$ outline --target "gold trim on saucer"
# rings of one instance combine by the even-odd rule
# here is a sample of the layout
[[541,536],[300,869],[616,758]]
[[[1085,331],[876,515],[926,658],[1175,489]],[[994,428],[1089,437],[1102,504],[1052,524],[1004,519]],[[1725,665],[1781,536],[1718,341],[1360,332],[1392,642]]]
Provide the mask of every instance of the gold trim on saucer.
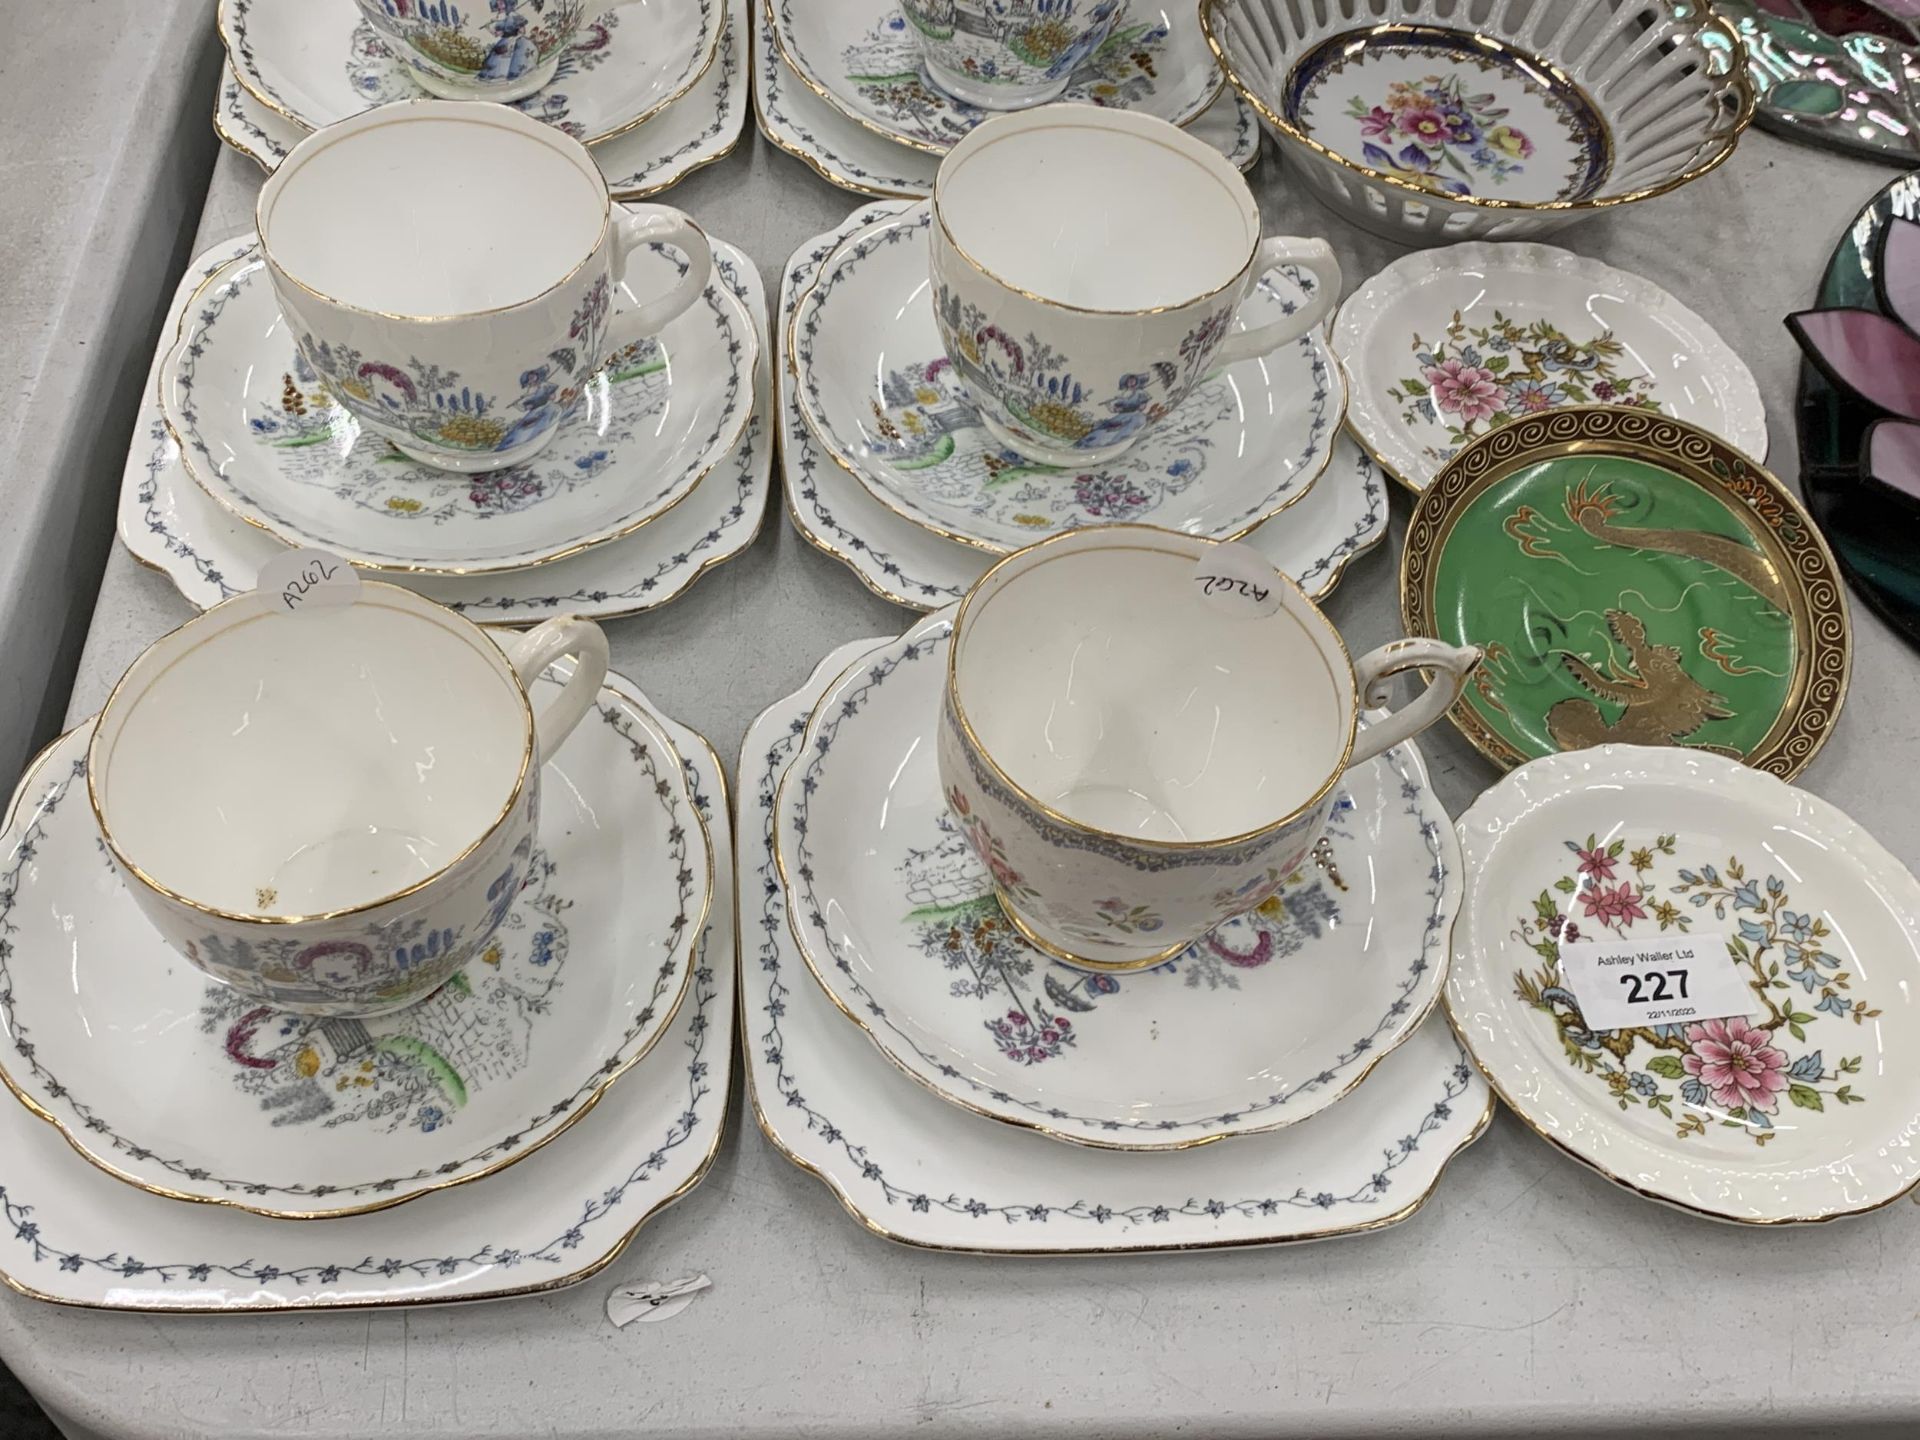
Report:
[[[155,373],[156,401],[160,415],[179,452],[179,465],[198,487],[226,513],[293,549],[317,543],[284,534],[268,521],[238,507],[218,491],[197,466],[175,420],[168,394],[167,378],[192,340],[189,332],[197,320],[202,296],[218,285],[236,280],[235,269],[253,264],[270,265],[256,239],[256,251],[235,256],[203,279],[181,307],[177,336]],[[613,533],[578,542],[539,557],[477,566],[426,565],[364,559],[356,555],[342,556],[357,569],[375,574],[412,574],[457,577],[511,573],[546,565],[631,536],[679,507],[734,452],[751,421],[755,409],[751,394],[728,434],[723,432],[717,453],[677,498]],[[753,369],[760,359],[761,332],[745,302],[723,283],[707,286],[744,330],[743,355],[734,361],[738,370],[743,360],[751,391]]]
[[[84,1300],[53,1294],[31,1287],[0,1266],[0,1283],[23,1297],[74,1309],[161,1314],[210,1314],[366,1310],[474,1302],[542,1294],[566,1288],[595,1276],[619,1257],[644,1225],[690,1193],[707,1177],[726,1135],[738,1068],[746,1064],[744,1055],[737,1065],[729,1064],[725,1091],[712,1097],[717,1106],[717,1121],[711,1141],[689,1176],[644,1211],[603,1253],[569,1274],[526,1285],[474,1294],[447,1295],[431,1294],[385,1299],[330,1301],[294,1299],[264,1305],[174,1304],[134,1304]],[[35,773],[61,742],[92,719],[63,733],[39,751],[20,781],[0,831],[12,831],[19,805]],[[703,734],[685,726],[713,764],[720,813],[731,815],[726,773],[713,746]],[[734,1004],[740,1009],[742,979],[739,962],[739,930],[734,931]],[[688,975],[705,956],[703,935],[698,956],[689,955]],[[717,1038],[731,1049],[730,1035]],[[706,821],[694,805],[695,818]]]
[[[713,0],[719,19],[709,43],[705,60],[682,85],[669,96],[615,127],[578,142],[589,148],[628,132],[656,115],[689,92],[707,72],[718,54],[721,36],[728,18],[728,0]],[[249,96],[272,112],[312,135],[325,128],[293,112],[255,87],[243,66],[234,60],[242,51],[232,32],[229,0],[219,0],[216,12],[216,27],[236,79]],[[481,95],[450,102],[461,104],[497,104]],[[419,100],[443,99],[426,93],[423,86]],[[350,119],[353,115],[343,115],[331,124]],[[395,57],[402,65],[408,64],[403,57]]]
[[[1272,1124],[1215,1132],[1171,1143],[1137,1144],[1093,1138],[981,1107],[909,1067],[893,1052],[863,1015],[846,1005],[828,982],[808,944],[781,839],[781,821],[795,765],[790,760],[775,791],[773,812],[769,818],[771,857],[780,878],[789,931],[801,960],[828,1001],[857,1027],[894,1068],[946,1102],[984,1118],[1089,1149],[1142,1153],[1164,1153],[1191,1149],[1225,1140],[1276,1132],[1313,1118],[1353,1091],[1379,1064],[1413,1036],[1439,1003],[1445,990],[1447,961],[1451,952],[1451,931],[1464,899],[1464,889],[1439,947],[1432,992],[1390,1042],[1372,1052],[1369,1059],[1314,1112]],[[900,637],[892,637],[851,660],[825,685],[809,709],[806,727],[794,758],[811,752],[830,697],[848,677]],[[950,623],[950,656],[958,630],[957,619]],[[1431,782],[1421,758],[1419,766],[1431,794]]]
[[[1828,740],[1839,717],[1850,681],[1852,637],[1849,609],[1836,562],[1823,537],[1795,496],[1769,470],[1707,430],[1663,414],[1606,404],[1557,408],[1490,431],[1463,447],[1416,499],[1403,546],[1400,569],[1401,613],[1409,634],[1434,636],[1441,627],[1436,582],[1445,547],[1460,516],[1487,491],[1527,466],[1569,457],[1622,458],[1643,462],[1713,495],[1745,523],[1746,532],[1787,593],[1783,608],[1794,632],[1795,670],[1779,714],[1766,734],[1743,758],[1747,764],[1789,781],[1807,766]],[[1446,713],[1459,732],[1503,771],[1537,757],[1524,753],[1486,724],[1465,693]]]
[[[30,1097],[0,1062],[0,1082],[31,1113],[54,1127],[80,1156],[99,1169],[134,1188],[172,1200],[230,1208],[271,1218],[302,1221],[340,1219],[377,1212],[499,1173],[546,1146],[591,1112],[617,1081],[648,1056],[671,1027],[691,988],[713,903],[715,867],[711,832],[686,779],[686,766],[659,716],[630,693],[613,685],[603,684],[595,704],[610,695],[621,705],[646,717],[649,743],[658,744],[662,773],[672,772],[699,834],[707,862],[698,913],[685,933],[693,937],[683,953],[679,985],[653,1033],[621,1066],[604,1076],[592,1092],[547,1133],[512,1150],[487,1165],[460,1176],[421,1186],[405,1194],[382,1198],[366,1204],[315,1211],[288,1210],[255,1205],[232,1197],[188,1193],[158,1185],[121,1169],[88,1148],[80,1135]],[[99,714],[64,734],[41,752],[26,776],[22,778],[9,809],[6,832],[11,833],[15,817],[31,777],[63,739],[88,726],[98,727]],[[115,856],[155,889],[171,895],[127,862],[113,843],[96,802],[93,814]],[[288,923],[317,917],[227,916],[257,923]],[[94,800],[92,763],[87,766],[87,791],[90,802]],[[184,904],[219,915],[227,915],[178,896]],[[721,776],[721,802],[725,803],[725,778],[715,755],[716,772]],[[711,756],[713,747],[697,731],[693,731]],[[521,693],[531,726],[531,710],[522,687]],[[442,874],[444,870],[412,887],[416,889]],[[88,737],[88,762],[95,738]],[[0,1271],[0,1279],[14,1282]],[[516,786],[515,801],[521,791]],[[497,821],[488,834],[499,827]]]
[[[1200,0],[1199,21],[1208,43],[1228,81],[1273,129],[1292,141],[1354,173],[1429,204],[1437,199],[1475,209],[1527,212],[1590,212],[1663,195],[1711,172],[1727,160],[1753,117],[1756,97],[1742,40],[1729,20],[1705,7],[1700,28],[1719,32],[1722,44],[1715,51],[1726,55],[1730,69],[1726,80],[1737,100],[1730,124],[1715,118],[1692,155],[1710,151],[1704,161],[1697,160],[1677,175],[1633,191],[1567,200],[1529,201],[1474,195],[1437,195],[1432,190],[1354,161],[1318,141],[1282,117],[1234,67],[1216,30],[1216,15],[1230,0]],[[1489,37],[1463,30],[1476,46],[1523,58],[1530,64],[1552,70],[1545,62]],[[1359,36],[1408,27],[1393,22],[1350,32]],[[1609,173],[1613,159],[1610,131],[1607,142]],[[1604,127],[1607,122],[1597,106],[1592,108]],[[1437,22],[1440,28],[1459,28]]]
[[[822,422],[796,391],[793,406],[819,452],[854,479],[867,494],[889,512],[935,537],[1002,559],[1031,547],[989,540],[949,528],[903,507],[880,481],[870,481],[827,439]],[[1279,505],[1229,533],[1193,537],[1228,542],[1241,540],[1306,497],[1331,466],[1333,446],[1346,426],[1352,388],[1322,324],[1282,346],[1296,344],[1301,340],[1316,340],[1330,378],[1330,387],[1338,389],[1336,412],[1327,425],[1328,438],[1319,467],[1298,490],[1287,495]],[[786,370],[797,380],[799,373],[798,319],[802,311],[813,301],[836,257],[849,246],[881,227],[906,222],[918,208],[932,206],[928,198],[909,199],[903,208],[890,215],[879,217],[842,235],[818,265],[811,280],[798,292],[784,323]],[[1056,539],[1075,531],[1066,529],[1043,538]]]
[[[940,1244],[909,1238],[893,1232],[865,1212],[838,1180],[800,1156],[781,1139],[762,1104],[755,1077],[754,1046],[757,1040],[749,1028],[745,967],[738,966],[741,989],[738,1006],[747,1099],[763,1136],[793,1165],[821,1181],[859,1225],[880,1238],[921,1249],[955,1253],[1042,1257],[1157,1253],[1279,1245],[1364,1233],[1394,1225],[1416,1213],[1432,1197],[1453,1160],[1484,1136],[1494,1114],[1494,1093],[1490,1088],[1477,1121],[1441,1163],[1424,1191],[1401,1209],[1350,1226],[1287,1237],[1195,1241],[1166,1246],[1132,1247],[1004,1248]],[[803,737],[782,766],[765,832],[768,854],[782,880],[784,906],[800,957],[829,1001],[868,1033],[868,1037],[894,1066],[945,1101],[994,1121],[1037,1131],[1053,1138],[1083,1145],[1088,1143],[1041,1126],[984,1111],[932,1085],[905,1067],[878,1041],[863,1019],[845,1008],[823,982],[798,931],[791,891],[779,845],[781,803],[794,762],[810,748]],[[809,708],[816,715],[827,694],[874,653],[869,650],[855,657],[821,691]],[[1145,1152],[1192,1148],[1228,1137],[1213,1136],[1176,1146],[1143,1147],[1099,1144],[1090,1148]],[[1445,990],[1444,975],[1428,1004],[1401,1038],[1410,1038],[1430,1016]],[[1376,1056],[1340,1094],[1350,1093],[1386,1056]],[[746,887],[736,884],[736,935],[744,933],[744,917],[739,908]]]
[[[796,61],[787,41],[776,11],[777,0],[763,0],[763,21],[778,53],[788,72],[832,107],[835,112],[891,143],[942,157],[952,148],[913,138],[886,128],[859,114],[836,97],[831,90],[816,80]],[[1214,83],[1200,104],[1180,120],[1171,122],[1184,129],[1205,112],[1226,86],[1227,74],[1223,66],[1216,66]],[[801,0],[801,4],[819,4],[822,0]]]

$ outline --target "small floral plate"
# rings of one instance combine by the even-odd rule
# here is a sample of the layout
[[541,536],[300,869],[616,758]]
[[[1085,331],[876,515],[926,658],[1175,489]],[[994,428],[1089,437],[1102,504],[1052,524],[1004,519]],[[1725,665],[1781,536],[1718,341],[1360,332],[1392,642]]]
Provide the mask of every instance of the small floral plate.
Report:
[[[940,155],[905,146],[859,125],[814,93],[782,59],[773,26],[762,23],[759,28],[752,83],[758,126],[773,145],[795,156],[829,182],[864,195],[911,198],[930,194]],[[1258,161],[1261,134],[1255,109],[1235,92],[1225,89],[1189,128],[1194,137],[1212,145],[1244,172]],[[609,158],[604,148],[598,157],[605,166]]]
[[[1219,369],[1123,455],[1076,472],[1030,461],[994,441],[943,347],[927,282],[932,205],[924,201],[851,235],[823,262],[788,325],[788,352],[797,403],[821,450],[855,475],[878,503],[939,536],[998,555],[1071,528],[1109,523],[1144,522],[1218,539],[1239,538],[1303,497],[1327,466],[1346,400],[1346,384],[1321,332],[1315,331],[1266,355]],[[1231,321],[1238,332],[1293,313],[1311,291],[1312,278],[1289,267],[1286,278],[1266,276]]]
[[1710,430],[1756,460],[1765,460],[1768,439],[1764,406],[1749,368],[1706,321],[1650,281],[1559,248],[1533,243],[1474,243],[1416,252],[1388,265],[1341,304],[1332,339],[1352,388],[1347,419],[1353,431],[1390,473],[1417,492],[1470,440],[1515,420],[1568,405],[1606,404],[1666,413]]
[[[477,1185],[460,1185],[428,1200],[314,1225],[274,1222],[224,1206],[174,1204],[139,1193],[79,1159],[55,1131],[21,1106],[0,1103],[0,1281],[23,1295],[68,1305],[151,1312],[285,1311],[385,1307],[498,1298],[551,1291],[584,1280],[614,1261],[642,1224],[696,1187],[719,1151],[732,1083],[735,938],[731,903],[711,906],[687,997],[652,1053],[529,1165],[515,1165]],[[665,718],[661,723],[683,757],[695,802],[711,830],[717,895],[732,894],[732,845],[725,782],[717,756],[699,733]],[[602,700],[644,711],[648,702],[630,682],[610,673]],[[103,918],[90,908],[80,919],[82,933],[93,934]],[[47,772],[42,763],[22,783],[23,798]]]
[[[398,580],[479,623],[522,625],[569,613],[604,618],[648,611],[672,600],[710,570],[748,547],[764,518],[771,475],[772,376],[763,320],[765,300],[757,272],[742,251],[711,236],[717,275],[754,317],[760,341],[753,416],[734,451],[683,503],[630,536],[535,569],[472,576],[400,575]],[[253,586],[259,567],[286,548],[266,532],[238,519],[189,478],[157,403],[157,355],[124,473],[117,516],[120,539],[137,561],[164,573],[187,600],[202,610]],[[229,262],[252,254],[255,240],[249,235],[218,244],[196,260],[180,283],[162,333],[171,336],[198,286]]]
[[679,755],[659,720],[613,688],[550,760],[540,823],[523,887],[498,897],[507,911],[494,944],[429,999],[392,1015],[364,1021],[305,1018],[258,1006],[193,967],[148,926],[107,862],[83,792],[89,723],[70,732],[44,755],[17,800],[0,852],[0,1080],[94,1165],[148,1193],[292,1219],[335,1218],[384,1208],[497,1172],[534,1152],[580,1118],[665,1035],[690,984],[693,951],[713,898],[713,852]]
[[[805,962],[829,997],[905,1073],[960,1107],[1085,1146],[1168,1151],[1305,1121],[1342,1097],[1416,1028],[1438,997],[1461,880],[1450,829],[1411,744],[1348,773],[1313,861],[1268,903],[1223,925],[1168,963],[1134,976],[1094,975],[1052,962],[1010,927],[942,791],[932,742],[954,613],[944,609],[868,654],[822,692],[776,807],[775,843],[794,933]],[[1135,908],[1127,922],[1148,931],[1160,921]]]
[[[802,755],[807,713],[835,676],[880,642],[863,640],[829,654],[801,691],[780,701],[754,722],[742,752],[742,923],[756,962],[744,967],[741,1016],[751,1101],[763,1132],[792,1162],[822,1178],[862,1226],[888,1239],[926,1247],[1002,1254],[1111,1253],[1284,1243],[1368,1232],[1406,1219],[1429,1199],[1448,1161],[1483,1131],[1491,1116],[1491,1094],[1450,1031],[1435,1018],[1426,1022],[1343,1100],[1334,1119],[1171,1156],[1065,1146],[959,1110],[901,1077],[853,1031],[808,976],[788,922],[772,832],[777,792],[790,761]],[[1239,997],[1214,996],[1229,1013]]]
[[[159,400],[188,472],[220,505],[288,545],[325,548],[365,569],[466,576],[542,565],[626,536],[668,513],[732,450],[750,419],[758,337],[753,319],[724,281],[709,284],[700,301],[659,333],[609,354],[598,372],[579,383],[580,398],[553,442],[528,462],[476,475],[445,472],[407,460],[335,402],[283,326],[265,264],[256,254],[237,260],[207,280],[185,308],[178,339],[160,367]],[[371,366],[373,385],[434,394],[449,427],[462,425],[489,445],[506,423],[468,398],[458,375],[415,363]],[[632,304],[632,290],[661,294],[686,268],[678,253],[657,245],[635,252],[615,293],[613,329]]]
[[[367,24],[354,0],[219,0],[218,23],[235,76],[256,102],[306,133],[391,101],[422,98],[427,93],[413,80],[410,66]],[[513,105],[531,117],[553,125],[586,144],[597,145],[632,130],[693,89],[717,58],[728,0],[679,0],[673,4],[628,5],[606,10],[584,24],[547,86]]]
[[[992,561],[989,554],[945,539],[879,505],[844,467],[831,461],[816,444],[788,383],[782,387],[779,421],[789,514],[806,541],[845,564],[870,590],[895,603],[923,612],[959,600]],[[1374,547],[1385,535],[1388,507],[1377,465],[1344,434],[1334,440],[1328,472],[1274,522],[1257,528],[1245,539],[1316,599],[1332,591],[1350,560]],[[834,231],[804,243],[788,263],[777,322],[784,330],[822,262],[851,234],[906,207],[897,204],[864,206]]]
[[[764,19],[781,58],[796,78],[841,115],[886,140],[939,156],[994,113],[946,94],[925,75],[915,34],[895,0],[764,0]],[[1124,16],[1103,44],[1080,62],[1060,100],[1135,110],[1184,126],[1199,118],[1226,85],[1192,7],[1138,6]]]
[[[1768,1225],[1825,1220],[1886,1206],[1920,1181],[1920,881],[1835,807],[1731,759],[1665,748],[1609,745],[1531,761],[1486,792],[1457,824],[1463,860],[1475,880],[1456,928],[1446,1002],[1454,1023],[1494,1087],[1528,1125],[1570,1155],[1637,1193],[1719,1220]],[[1752,993],[1747,1015],[1591,1030],[1560,966],[1564,943],[1657,938],[1723,939],[1725,957]]]
[[[595,146],[595,159],[605,173],[613,199],[625,203],[649,197],[732,151],[743,131],[748,99],[747,67],[751,43],[750,0],[729,0],[717,59],[686,94],[650,119]],[[213,126],[224,142],[271,172],[308,131],[269,108],[246,90],[230,62],[225,68],[214,109]]]

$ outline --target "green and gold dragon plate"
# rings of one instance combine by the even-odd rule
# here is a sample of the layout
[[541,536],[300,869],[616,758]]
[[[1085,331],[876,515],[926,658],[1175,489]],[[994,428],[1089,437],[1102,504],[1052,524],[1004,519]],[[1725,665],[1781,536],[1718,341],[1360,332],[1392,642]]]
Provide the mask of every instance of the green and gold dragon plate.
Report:
[[1449,717],[1481,751],[1505,768],[1542,755],[1607,743],[1685,746],[1719,753],[1790,780],[1823,745],[1841,709],[1850,672],[1851,628],[1834,559],[1798,502],[1767,470],[1701,428],[1644,410],[1592,405],[1549,412],[1496,429],[1458,453],[1421,497],[1411,521],[1402,563],[1402,609],[1409,633],[1482,646],[1487,659]]

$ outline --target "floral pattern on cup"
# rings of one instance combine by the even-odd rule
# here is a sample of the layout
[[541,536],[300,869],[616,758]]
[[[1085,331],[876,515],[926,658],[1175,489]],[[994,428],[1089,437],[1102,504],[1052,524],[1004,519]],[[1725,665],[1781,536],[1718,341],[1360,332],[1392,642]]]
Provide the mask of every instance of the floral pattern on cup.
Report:
[[1121,0],[901,0],[901,13],[917,33],[933,80],[951,93],[979,102],[998,94],[1017,104],[1035,104],[1064,88],[1075,69],[1099,51],[1121,15]]
[[485,10],[476,16],[480,3],[470,3],[464,11],[451,0],[360,0],[360,7],[369,24],[431,72],[473,84],[476,94],[484,95],[488,87],[520,79],[554,58],[571,40],[586,10],[581,0],[485,0]]
[[[890,125],[921,142],[948,145],[963,137],[993,112],[943,91],[923,74],[919,37],[923,32],[902,13],[890,15],[842,54],[839,69],[849,88]],[[1070,68],[1062,100],[1111,107],[1139,107],[1156,92],[1160,54],[1169,35],[1168,26],[1156,20],[1118,26]],[[920,0],[922,10],[938,12],[940,0]]]
[[[1773,1138],[1782,1105],[1815,1113],[1868,1100],[1854,1088],[1862,1056],[1824,1053],[1841,1042],[1840,1021],[1862,1025],[1882,1012],[1851,992],[1855,978],[1823,945],[1832,932],[1814,904],[1796,911],[1787,880],[1772,872],[1750,872],[1737,856],[1715,863],[1678,864],[1678,840],[1673,834],[1606,842],[1591,834],[1562,842],[1571,858],[1516,923],[1515,937],[1544,961],[1540,968],[1514,974],[1518,997],[1550,1018],[1569,1064],[1603,1085],[1622,1111],[1641,1107],[1670,1121],[1679,1140],[1734,1129],[1763,1146]],[[1751,1015],[1596,1032],[1587,1029],[1577,998],[1566,988],[1560,967],[1560,945],[1690,929],[1710,912],[1715,923],[1734,922],[1728,960],[1742,969],[1757,1002]]]
[[[528,1059],[539,1018],[563,980],[570,939],[564,913],[574,904],[551,885],[558,867],[542,852],[534,852],[523,885],[515,871],[495,882],[495,904],[510,909],[490,939],[432,997],[400,1012],[368,1021],[329,1020],[275,1010],[229,987],[210,987],[200,1010],[200,1029],[219,1045],[235,1087],[258,1100],[275,1125],[369,1126],[388,1134],[406,1128],[428,1133],[453,1125],[473,1094],[490,1086],[510,1083]],[[451,933],[429,937],[428,944],[452,945]]]
[[[288,483],[319,485],[358,508],[398,522],[438,525],[467,514],[498,515],[521,512],[579,487],[594,484],[613,461],[616,450],[667,403],[667,357],[655,339],[633,342],[605,359],[598,374],[621,393],[606,419],[578,444],[556,445],[534,461],[466,475],[445,473],[416,465],[389,449],[345,463],[334,445],[340,426],[353,424],[302,352],[295,348],[289,370],[283,373],[278,406],[249,420],[250,433],[262,447],[281,452],[314,451],[313,462],[282,454],[276,465]],[[396,488],[396,461],[407,467]]]
[[[584,23],[558,55],[551,77],[534,93],[505,103],[584,142],[589,138],[588,127],[574,117],[575,101],[566,82],[601,66],[614,56],[619,13],[612,9]],[[400,44],[383,35],[370,23],[363,21],[354,31],[346,64],[347,82],[372,105],[419,98],[421,90],[413,78],[414,67]]]
[[[1218,308],[1200,318],[1178,342],[1177,356],[1151,360],[1141,369],[1120,373],[1109,391],[1074,373],[1071,359],[1031,332],[1017,338],[944,283],[935,282],[935,314],[950,359],[982,413],[1021,440],[1040,445],[1094,451],[1131,444],[1149,428],[1168,416],[1198,383],[1232,323],[1233,308]],[[1310,292],[1312,281],[1302,276],[1301,285]]]
[[1404,406],[1400,419],[1412,429],[1436,424],[1446,428],[1448,446],[1426,445],[1423,452],[1437,464],[1444,464],[1474,437],[1518,419],[1567,405],[1606,404],[1658,411],[1652,376],[1628,370],[1626,346],[1608,330],[1579,342],[1544,317],[1523,325],[1496,310],[1489,325],[1469,325],[1457,311],[1444,335],[1431,342],[1415,333],[1410,346],[1418,374],[1403,377],[1386,389],[1389,397]]
[[[1297,872],[1280,878],[1286,893],[1269,893],[1258,907],[1203,938],[1178,957],[1137,976],[1086,973],[1053,964],[1021,936],[995,901],[993,883],[1004,883],[1000,869],[980,852],[979,827],[964,812],[964,796],[948,791],[950,810],[939,845],[913,854],[899,868],[900,883],[911,908],[906,915],[921,954],[954,973],[954,994],[977,998],[992,1011],[981,1020],[1003,1055],[1027,1067],[1061,1059],[1071,1051],[1078,1033],[1072,1015],[1085,1017],[1124,986],[1178,980],[1188,988],[1239,990],[1241,976],[1299,952],[1339,920],[1339,908],[1324,876],[1308,880]],[[1110,924],[1123,931],[1149,933],[1161,924],[1149,909],[1115,897],[1095,906]],[[1351,811],[1352,801],[1343,795],[1337,813]],[[1343,840],[1352,838],[1336,823],[1334,830]]]
[[506,401],[462,383],[460,373],[411,357],[402,365],[386,359],[370,358],[354,347],[301,332],[298,347],[343,407],[358,418],[383,428],[399,428],[424,445],[437,449],[472,452],[503,452],[517,449],[539,438],[573,409],[588,376],[581,359],[598,357],[611,305],[610,277],[602,273],[585,292],[572,316],[567,338],[575,343],[556,348],[519,375],[520,394]]

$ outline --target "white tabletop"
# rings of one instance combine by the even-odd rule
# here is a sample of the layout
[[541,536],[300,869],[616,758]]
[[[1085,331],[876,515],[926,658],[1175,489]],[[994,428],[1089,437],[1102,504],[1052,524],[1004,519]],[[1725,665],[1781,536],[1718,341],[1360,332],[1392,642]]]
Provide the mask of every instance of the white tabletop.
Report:
[[[1908,1204],[1837,1226],[1773,1232],[1718,1226],[1643,1202],[1562,1158],[1503,1114],[1417,1217],[1387,1232],[1308,1247],[1162,1257],[1000,1260],[901,1249],[863,1233],[819,1183],[779,1158],[738,1106],[712,1175],[596,1281],[551,1296],[475,1307],[303,1317],[161,1318],[61,1310],[0,1293],[0,1353],[72,1434],[156,1437],[1005,1435],[1274,1436],[1624,1433],[1689,1420],[1744,1435],[1760,1424],[1912,1435],[1920,1422],[1914,1295],[1920,1291],[1920,1220]],[[1753,133],[1726,168],[1676,195],[1585,223],[1565,243],[1661,282],[1712,322],[1754,368],[1768,405],[1776,470],[1796,473],[1792,397],[1799,357],[1779,319],[1808,302],[1833,241],[1892,172]],[[842,640],[903,629],[911,617],[873,598],[836,562],[806,546],[776,509],[756,545],[658,613],[610,623],[616,665],[639,679],[659,705],[706,732],[732,767],[746,724]],[[1850,811],[1904,859],[1920,858],[1920,808],[1913,804],[1920,660],[1858,603],[1853,691],[1836,735],[1802,782]],[[666,196],[751,254],[773,285],[790,251],[857,204],[752,135],[736,154]],[[69,713],[84,718],[143,644],[190,613],[165,579],[115,552]],[[1327,607],[1354,646],[1371,646],[1398,633],[1395,574],[1406,505],[1396,497],[1394,535],[1354,566]],[[1271,149],[1255,178],[1270,231],[1328,235],[1357,281],[1399,253],[1294,195]],[[616,1332],[601,1310],[613,1282],[701,1271],[715,1287],[672,1321]],[[1423,741],[1441,800],[1457,814],[1495,773],[1444,725]],[[201,244],[243,230],[259,174],[231,155],[217,168]]]
[[12,0],[0,7],[0,308],[0,616],[5,655],[0,690],[0,774],[16,772],[60,717],[91,613],[94,583],[110,541],[114,500],[138,396],[216,146],[208,121],[216,64],[210,0],[92,0],[85,6]]

